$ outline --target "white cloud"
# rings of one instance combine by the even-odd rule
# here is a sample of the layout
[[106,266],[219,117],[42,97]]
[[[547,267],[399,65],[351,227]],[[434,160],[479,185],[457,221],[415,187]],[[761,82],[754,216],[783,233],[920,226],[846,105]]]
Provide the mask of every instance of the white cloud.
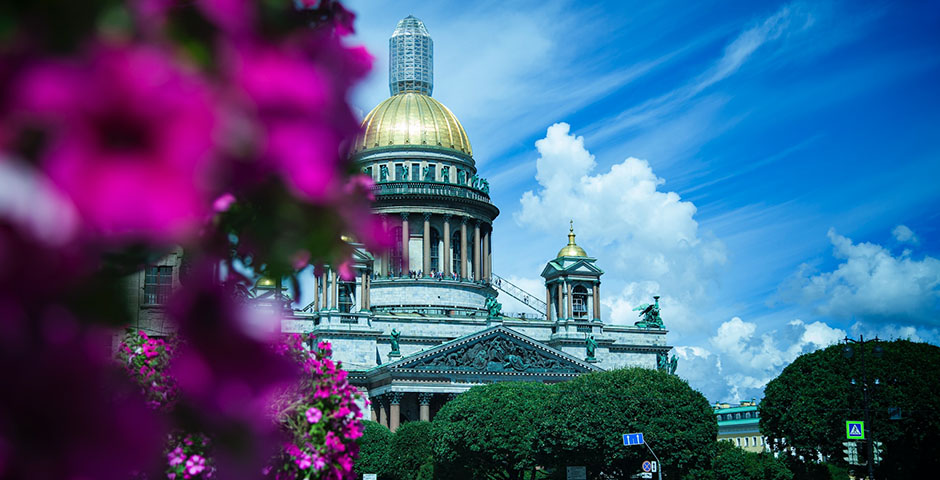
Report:
[[[521,209],[514,217],[520,226],[553,233],[565,230],[569,219],[574,219],[579,245],[586,247],[590,255],[603,259],[603,268],[618,273],[613,285],[624,285],[619,291],[606,289],[602,301],[614,323],[632,323],[636,319],[631,307],[649,301],[653,294],[662,294],[666,321],[680,322],[684,333],[702,326],[695,325],[692,304],[704,299],[706,285],[713,277],[714,269],[726,261],[723,243],[701,237],[695,217],[696,206],[681,200],[678,194],[659,190],[665,181],[656,176],[646,161],[630,157],[602,173],[592,174],[596,166],[594,156],[584,147],[584,139],[571,133],[569,124],[559,123],[549,127],[545,138],[535,142],[539,154],[536,177],[540,190],[525,192],[521,199]],[[680,316],[678,312],[689,312],[689,316]]]
[[894,237],[898,242],[905,243],[910,243],[915,244],[919,243],[919,239],[910,228],[904,225],[898,225],[893,229],[892,233]]
[[744,321],[737,316],[720,325],[708,342],[708,347],[694,346],[676,346],[675,353],[680,358],[678,374],[687,379],[713,401],[734,401],[761,397],[764,386],[779,374],[782,368],[801,355],[836,343],[847,335],[845,331],[818,321],[807,324],[800,320],[792,320],[783,331],[773,330],[758,334],[758,323]]
[[[851,239],[840,235],[831,228],[827,234],[833,246],[833,256],[842,261],[833,271],[817,273],[806,263],[780,288],[783,297],[814,306],[820,314],[844,318],[853,317],[885,324],[898,324],[911,323],[936,326],[940,324],[940,260],[926,255],[920,261],[914,258],[911,250],[905,250],[896,256],[884,247],[871,243],[853,243]],[[909,238],[915,238],[912,231]]]

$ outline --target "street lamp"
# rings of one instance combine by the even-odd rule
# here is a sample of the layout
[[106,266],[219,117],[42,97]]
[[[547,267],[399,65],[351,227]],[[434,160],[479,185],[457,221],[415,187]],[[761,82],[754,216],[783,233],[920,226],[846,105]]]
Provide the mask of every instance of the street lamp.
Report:
[[[870,418],[870,396],[865,358],[865,343],[874,343],[870,353],[878,360],[884,355],[884,351],[877,336],[872,340],[865,340],[861,334],[858,340],[847,337],[844,338],[843,356],[847,359],[852,359],[854,352],[853,344],[862,345],[859,349],[859,356],[862,368],[862,375],[861,384],[863,393],[864,415],[864,420],[867,429],[871,427]],[[873,437],[870,429],[865,440],[867,448],[869,479],[874,480],[874,468]],[[856,381],[853,377],[850,381],[852,385],[856,385]],[[879,384],[879,379],[875,378],[874,382],[875,386]]]

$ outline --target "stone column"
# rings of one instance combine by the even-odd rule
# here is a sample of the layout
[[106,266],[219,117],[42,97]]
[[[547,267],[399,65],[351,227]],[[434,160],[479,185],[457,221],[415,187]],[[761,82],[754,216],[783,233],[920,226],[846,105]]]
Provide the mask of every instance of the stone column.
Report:
[[489,282],[490,275],[488,266],[489,264],[489,253],[488,249],[489,237],[489,232],[485,229],[482,234],[481,246],[482,256],[481,266],[482,270],[482,278],[484,282]]
[[450,223],[451,215],[444,215],[443,232],[444,252],[443,257],[443,273],[445,277],[449,277],[452,271],[451,266],[452,257],[451,248],[451,244]]
[[331,269],[330,273],[331,279],[331,286],[330,290],[331,294],[331,301],[330,303],[333,310],[338,310],[338,281],[339,279],[336,273],[336,271]]
[[573,312],[573,286],[570,282],[566,282],[567,284],[567,318],[572,319],[570,318],[575,318]]
[[486,257],[487,261],[486,271],[487,277],[491,283],[493,277],[492,266],[492,224],[491,224],[488,231],[487,236],[486,246],[485,246],[487,253]]
[[430,239],[430,221],[431,213],[424,213],[423,216],[424,223],[423,224],[423,236],[422,247],[423,251],[422,268],[422,272],[425,276],[429,275],[431,266],[431,261],[430,252],[431,248]]
[[409,240],[410,236],[408,218],[409,214],[407,212],[401,213],[402,223],[402,236],[401,240],[402,244],[402,267],[401,265],[402,276],[407,276],[408,271],[410,270],[409,261]]
[[400,424],[400,403],[404,394],[401,392],[391,392],[388,394],[390,406],[389,421],[389,428],[392,432],[396,431]]
[[557,284],[557,297],[556,302],[558,318],[560,321],[565,319],[564,315],[563,300],[563,291],[562,282],[560,279]]
[[360,298],[360,311],[365,311],[367,308],[366,294],[367,280],[367,275],[364,271],[361,275]]
[[551,293],[550,286],[546,285],[546,319],[550,322],[552,319],[552,308]]
[[379,423],[388,428],[389,424],[388,413],[388,400],[387,395],[379,395],[376,399],[379,403],[379,408],[380,412],[379,419]]
[[329,310],[330,306],[329,299],[330,301],[330,282],[329,280],[331,271],[331,267],[326,267],[323,275],[322,284],[323,306],[323,310]]
[[314,311],[320,311],[320,303],[321,287],[322,289],[321,283],[322,283],[321,279],[321,275],[315,275],[315,290],[314,307]]
[[461,254],[460,277],[463,278],[468,278],[466,270],[468,265],[467,256],[467,230],[466,225],[468,218],[463,216],[461,226],[461,247],[460,245]]
[[430,421],[430,403],[433,397],[433,393],[419,393],[418,398],[420,407],[419,418],[422,421]]
[[595,283],[593,287],[593,306],[594,310],[593,315],[593,319],[596,321],[600,321],[600,309],[599,288],[599,284]]
[[475,282],[481,280],[481,274],[480,270],[481,260],[480,256],[481,252],[480,222],[476,221],[474,227],[474,256],[473,261],[474,265],[473,272],[473,278]]
[[365,276],[366,280],[365,301],[366,307],[365,307],[367,311],[371,309],[371,276],[367,273]]

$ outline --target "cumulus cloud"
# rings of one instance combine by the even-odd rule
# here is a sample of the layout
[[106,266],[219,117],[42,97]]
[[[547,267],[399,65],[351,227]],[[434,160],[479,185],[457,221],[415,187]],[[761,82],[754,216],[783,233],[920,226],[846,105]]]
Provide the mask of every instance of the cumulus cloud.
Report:
[[[833,256],[842,261],[833,271],[817,272],[805,263],[781,288],[783,298],[814,306],[818,314],[846,318],[851,317],[883,324],[915,324],[935,326],[940,325],[940,260],[929,256],[917,260],[909,248],[894,256],[886,247],[871,243],[856,243],[830,229],[828,235],[833,247]],[[917,237],[905,226],[903,230],[895,227],[894,236],[910,239]]]
[[774,330],[758,334],[758,325],[753,322],[747,322],[738,317],[734,317],[720,325],[708,342],[708,346],[677,346],[674,353],[680,358],[678,374],[700,389],[712,401],[734,401],[761,397],[763,389],[769,381],[776,377],[784,367],[800,355],[834,344],[846,336],[845,331],[818,321],[807,324],[799,319],[791,321],[782,330]]
[[905,243],[910,243],[915,244],[919,243],[919,239],[910,228],[904,225],[898,225],[893,229],[892,233],[894,237],[898,242]]
[[602,299],[614,323],[632,323],[636,319],[630,307],[650,301],[650,295],[661,294],[671,312],[705,297],[705,288],[715,269],[726,261],[724,245],[718,240],[703,237],[694,218],[696,207],[690,202],[682,201],[677,193],[660,190],[665,181],[655,175],[648,162],[632,157],[614,165],[606,172],[594,173],[597,164],[594,157],[585,147],[583,137],[572,134],[567,123],[557,123],[548,128],[546,137],[536,142],[538,191],[526,191],[521,198],[521,209],[514,217],[521,226],[552,233],[566,230],[568,219],[574,219],[580,246],[589,245],[588,253],[603,259],[603,268],[615,271],[626,284],[619,292],[606,292]]

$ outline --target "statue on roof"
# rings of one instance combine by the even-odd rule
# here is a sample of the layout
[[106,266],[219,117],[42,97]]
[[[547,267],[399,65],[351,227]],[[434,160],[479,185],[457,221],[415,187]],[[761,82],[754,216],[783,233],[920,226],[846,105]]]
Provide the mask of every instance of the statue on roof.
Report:
[[596,349],[598,344],[593,335],[591,335],[586,338],[586,360],[590,362],[596,361]]
[[634,323],[636,326],[642,328],[655,328],[660,329],[664,328],[664,324],[660,315],[659,296],[654,296],[654,304],[643,304],[633,309],[633,311],[641,311],[638,316],[643,319]]
[[431,175],[430,172],[430,166],[425,166],[422,171],[422,176],[425,182],[426,181],[432,181],[434,180]]
[[496,300],[496,296],[488,296],[486,300],[485,307],[488,313],[488,318],[497,318],[501,317],[501,311],[502,305]]
[[384,182],[388,181],[389,171],[387,166],[385,165],[381,165],[380,168],[380,182]]
[[445,183],[450,183],[449,174],[449,166],[445,166],[443,167],[442,168],[442,181]]
[[466,179],[464,170],[460,169],[457,169],[457,184],[461,185],[465,185],[466,182],[465,177]]
[[402,333],[395,328],[391,330],[390,336],[391,350],[390,355],[400,355],[400,351],[399,340]]

